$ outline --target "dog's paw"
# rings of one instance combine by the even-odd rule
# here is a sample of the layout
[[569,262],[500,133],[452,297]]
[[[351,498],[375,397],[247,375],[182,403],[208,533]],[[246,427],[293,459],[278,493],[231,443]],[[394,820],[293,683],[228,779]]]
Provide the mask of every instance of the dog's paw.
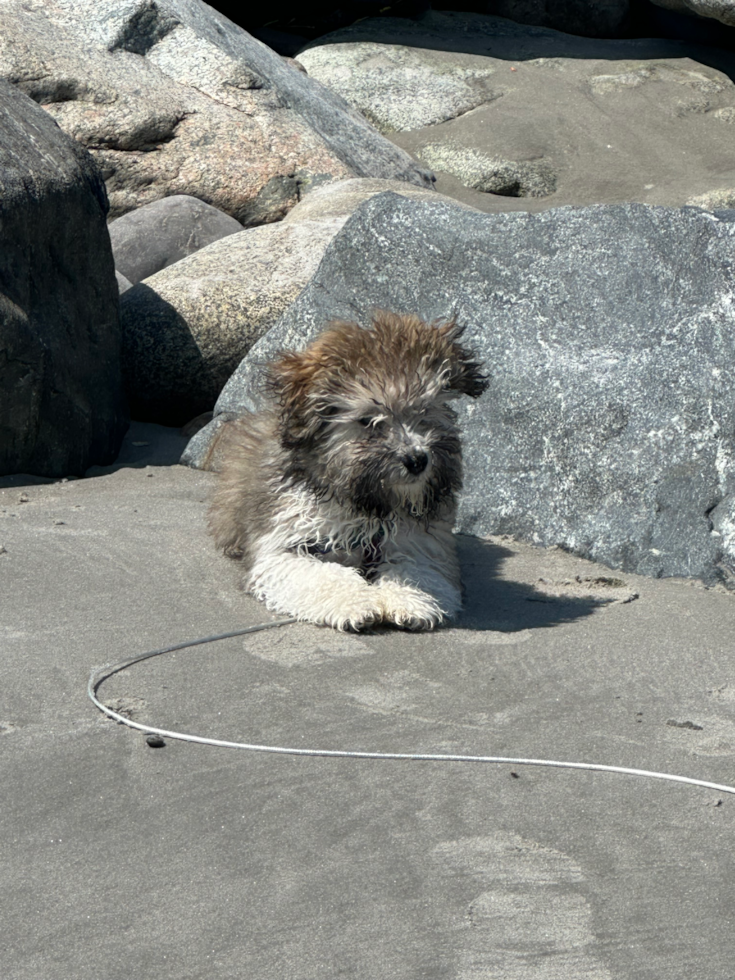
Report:
[[411,585],[389,580],[382,580],[374,586],[380,598],[383,620],[410,630],[423,630],[435,628],[444,618],[444,612],[435,598],[429,594]]
[[382,619],[383,609],[372,588],[364,585],[358,590],[343,588],[333,588],[329,595],[322,595],[321,601],[312,608],[308,617],[319,624],[329,626],[340,631],[358,631]]
[[352,606],[344,606],[332,612],[326,613],[322,623],[340,631],[359,631],[364,628],[372,625],[383,618],[382,608],[374,603],[357,603]]

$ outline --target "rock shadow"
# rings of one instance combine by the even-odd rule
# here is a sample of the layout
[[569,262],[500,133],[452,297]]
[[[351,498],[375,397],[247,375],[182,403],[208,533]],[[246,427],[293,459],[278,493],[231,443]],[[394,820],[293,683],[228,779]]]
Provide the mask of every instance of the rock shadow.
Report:
[[133,421],[125,435],[119,455],[112,464],[105,466],[93,466],[83,473],[85,478],[108,474],[123,468],[137,468],[171,466],[179,464],[181,455],[188,442],[188,436],[182,433],[181,429],[164,426],[154,423],[139,422]]
[[[110,474],[124,468],[167,467],[178,465],[183,451],[187,446],[189,438],[180,428],[163,426],[158,424],[132,421],[123,439],[120,452],[112,464],[104,465],[95,465],[85,470],[82,479]],[[51,478],[21,473],[0,477],[0,490],[35,485],[49,484],[80,479],[76,474],[66,478]]]
[[515,632],[530,629],[546,628],[572,622],[590,615],[596,610],[614,600],[591,596],[555,595],[540,591],[526,583],[501,579],[499,573],[503,560],[512,556],[513,552],[503,546],[461,533],[457,538],[464,593],[464,609],[453,625],[459,628],[476,631]]
[[154,422],[167,426],[183,426],[195,417],[211,409],[229,375],[215,376],[211,363],[206,360],[184,317],[168,302],[143,281],[121,294],[120,309],[123,343],[123,375],[132,418],[145,422]]
[[735,81],[735,58],[731,50],[690,41],[658,37],[612,38],[594,38],[568,34],[548,28],[524,25],[502,20],[497,33],[461,31],[441,33],[427,23],[425,34],[421,29],[421,22],[411,22],[411,29],[402,28],[399,17],[395,25],[387,24],[388,18],[382,18],[382,24],[373,27],[369,23],[348,38],[341,32],[316,38],[318,44],[342,43],[346,40],[410,46],[415,48],[485,56],[513,62],[520,62],[544,58],[588,59],[593,60],[641,60],[667,58],[689,58],[721,71]]

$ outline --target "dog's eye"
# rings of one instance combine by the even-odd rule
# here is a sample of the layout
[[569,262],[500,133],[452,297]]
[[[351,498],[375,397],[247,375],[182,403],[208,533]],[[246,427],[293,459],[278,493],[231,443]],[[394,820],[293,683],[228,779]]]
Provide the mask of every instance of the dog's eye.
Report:
[[357,420],[358,424],[365,428],[369,429],[373,432],[384,432],[385,430],[386,418],[379,415],[366,415]]

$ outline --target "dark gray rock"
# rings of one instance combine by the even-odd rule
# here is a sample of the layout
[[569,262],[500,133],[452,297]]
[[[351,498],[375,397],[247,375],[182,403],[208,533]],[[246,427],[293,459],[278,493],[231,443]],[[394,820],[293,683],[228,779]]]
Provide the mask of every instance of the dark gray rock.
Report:
[[244,229],[242,225],[229,215],[189,195],[174,195],[144,206],[117,219],[108,225],[116,269],[133,285],[209,244]]
[[127,426],[121,379],[118,292],[106,223],[107,201],[104,184],[89,154],[63,133],[42,109],[8,83],[0,81],[0,474],[22,472],[50,477],[83,473],[90,465],[109,463],[115,458]]
[[[735,364],[735,213],[620,205],[557,209],[537,214],[478,215],[443,203],[410,201],[385,193],[363,204],[331,243],[314,278],[276,326],[254,346],[220,396],[217,413],[258,407],[262,366],[279,348],[305,345],[331,317],[366,320],[374,307],[417,312],[428,319],[456,314],[491,375],[490,391],[479,401],[459,406],[465,436],[466,474],[457,527],[475,534],[509,534],[547,546],[556,545],[617,568],[657,576],[694,576],[709,582],[729,580],[735,557],[735,469],[733,464]],[[204,458],[205,429],[198,437],[197,456],[184,454],[191,465]]]
[[571,34],[593,37],[615,37],[626,28],[629,11],[629,0],[597,0],[593,4],[587,0],[488,0],[483,9],[485,13],[499,15],[521,23],[551,28]]
[[650,0],[655,4],[668,10],[678,11],[685,14],[693,14],[705,18],[713,18],[727,25],[735,26],[735,2],[731,0]]

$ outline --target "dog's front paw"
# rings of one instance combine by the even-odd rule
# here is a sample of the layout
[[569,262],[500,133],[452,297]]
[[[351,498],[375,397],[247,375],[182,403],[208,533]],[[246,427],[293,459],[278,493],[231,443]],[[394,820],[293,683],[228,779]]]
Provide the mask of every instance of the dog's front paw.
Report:
[[359,601],[341,605],[333,610],[326,611],[323,618],[320,622],[340,631],[358,631],[375,623],[383,618],[383,609],[377,602]]
[[380,620],[383,615],[383,609],[374,590],[360,579],[356,582],[343,583],[339,581],[331,583],[331,589],[322,588],[312,599],[308,613],[308,618],[321,625],[326,625],[341,631],[358,631]]
[[383,620],[410,630],[423,630],[435,628],[444,618],[444,612],[435,598],[429,594],[413,586],[390,580],[383,580],[376,584],[375,588],[380,597]]

